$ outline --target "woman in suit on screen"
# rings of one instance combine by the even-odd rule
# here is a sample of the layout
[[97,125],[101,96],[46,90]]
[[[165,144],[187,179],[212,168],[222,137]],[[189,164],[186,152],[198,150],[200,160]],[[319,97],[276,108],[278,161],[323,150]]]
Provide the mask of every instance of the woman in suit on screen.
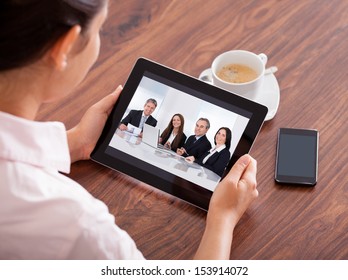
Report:
[[180,114],[175,114],[171,119],[167,127],[163,132],[160,137],[160,143],[166,147],[174,151],[178,148],[183,146],[187,138],[183,131],[184,127],[184,117]]
[[221,177],[230,159],[230,152],[229,150],[231,145],[232,133],[230,129],[226,127],[221,127],[215,135],[214,139],[215,147],[214,147],[205,153],[200,157],[196,159],[192,156],[186,158],[187,161],[191,162],[195,162],[201,165],[206,168],[210,169]]

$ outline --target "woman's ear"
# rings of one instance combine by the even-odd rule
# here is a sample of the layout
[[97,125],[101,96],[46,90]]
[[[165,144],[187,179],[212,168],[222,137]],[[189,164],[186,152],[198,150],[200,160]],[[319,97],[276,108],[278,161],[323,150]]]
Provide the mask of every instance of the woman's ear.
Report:
[[79,25],[75,25],[57,41],[51,49],[49,56],[53,62],[56,69],[60,71],[64,71],[68,64],[68,55],[71,51],[76,43],[77,43],[79,36],[81,32],[81,28]]

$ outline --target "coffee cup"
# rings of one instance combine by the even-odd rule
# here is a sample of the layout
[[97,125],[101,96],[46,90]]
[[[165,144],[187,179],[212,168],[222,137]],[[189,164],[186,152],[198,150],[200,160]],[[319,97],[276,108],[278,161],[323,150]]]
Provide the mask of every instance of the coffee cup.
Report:
[[243,50],[232,50],[221,54],[214,59],[211,67],[212,73],[212,81],[214,85],[249,99],[253,100],[260,90],[263,83],[265,72],[265,68],[267,61],[267,57],[264,53],[258,54]]

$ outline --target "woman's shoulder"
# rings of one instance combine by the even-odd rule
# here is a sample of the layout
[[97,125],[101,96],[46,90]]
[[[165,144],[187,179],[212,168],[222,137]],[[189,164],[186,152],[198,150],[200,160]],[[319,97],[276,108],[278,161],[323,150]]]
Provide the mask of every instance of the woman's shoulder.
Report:
[[184,134],[186,133],[182,133],[180,137],[180,141],[182,145],[183,145],[187,138],[188,137]]
[[230,156],[230,152],[228,148],[226,147],[220,151],[220,154],[223,155],[228,155],[228,158]]

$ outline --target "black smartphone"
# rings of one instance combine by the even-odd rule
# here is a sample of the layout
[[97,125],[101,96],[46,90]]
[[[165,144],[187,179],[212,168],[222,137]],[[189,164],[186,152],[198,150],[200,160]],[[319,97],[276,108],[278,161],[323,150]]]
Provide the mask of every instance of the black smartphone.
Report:
[[277,183],[300,184],[304,184],[313,186],[317,183],[318,165],[318,151],[319,133],[317,130],[309,129],[281,128],[278,131],[278,135],[276,159],[275,179]]

